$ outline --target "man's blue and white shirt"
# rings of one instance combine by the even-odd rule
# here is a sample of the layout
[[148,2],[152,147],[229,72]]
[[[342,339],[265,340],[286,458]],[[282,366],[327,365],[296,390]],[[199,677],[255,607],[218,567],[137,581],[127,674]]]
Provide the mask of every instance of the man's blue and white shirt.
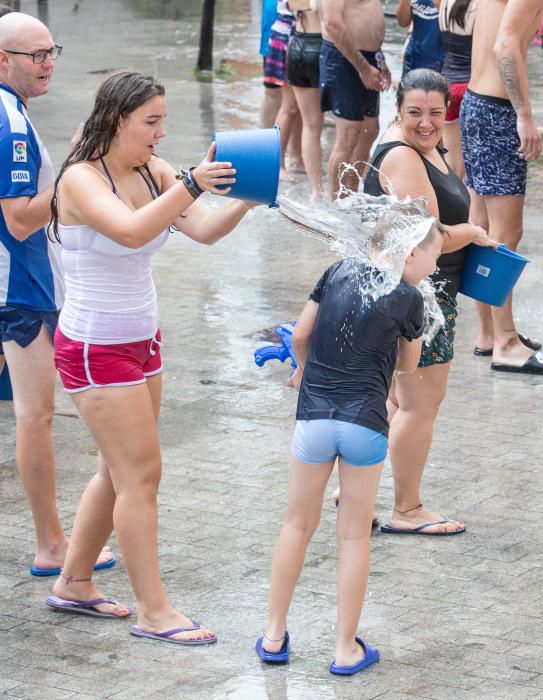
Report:
[[[60,260],[61,245],[50,241],[44,228],[38,230],[23,241],[18,240],[9,232],[0,206],[0,307],[24,307],[40,311],[53,311],[62,307],[64,294],[63,275]],[[25,107],[16,93],[0,82],[0,199],[34,196],[48,187],[54,180],[53,167],[48,153],[30,121]]]

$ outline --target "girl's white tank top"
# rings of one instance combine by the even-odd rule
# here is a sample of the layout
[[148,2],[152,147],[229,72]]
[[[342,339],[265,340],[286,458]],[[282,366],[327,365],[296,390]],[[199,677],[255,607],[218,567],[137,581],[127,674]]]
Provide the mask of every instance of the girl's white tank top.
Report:
[[65,273],[66,299],[59,318],[60,329],[64,335],[73,340],[93,344],[117,344],[144,340],[154,337],[159,324],[156,292],[150,264],[152,254],[164,245],[170,233],[166,229],[149,243],[137,249],[127,248],[86,225],[62,225],[59,221],[58,230],[62,246],[62,259]]

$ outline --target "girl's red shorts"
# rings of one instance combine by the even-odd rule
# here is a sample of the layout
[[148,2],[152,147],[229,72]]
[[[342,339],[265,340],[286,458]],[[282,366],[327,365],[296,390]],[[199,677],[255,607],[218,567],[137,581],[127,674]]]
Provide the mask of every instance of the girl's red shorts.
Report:
[[55,353],[55,365],[59,373],[65,390],[71,394],[93,388],[132,385],[144,383],[148,377],[159,373],[163,370],[160,351],[161,337],[159,329],[153,338],[145,340],[120,344],[98,345],[72,340],[65,336],[57,325],[54,339]]

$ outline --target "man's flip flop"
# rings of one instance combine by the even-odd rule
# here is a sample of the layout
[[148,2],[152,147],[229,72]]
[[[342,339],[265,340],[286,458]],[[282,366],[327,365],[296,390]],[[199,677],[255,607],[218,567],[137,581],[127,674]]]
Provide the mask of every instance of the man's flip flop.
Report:
[[194,627],[180,627],[171,629],[161,633],[143,630],[139,625],[130,625],[129,630],[130,634],[139,637],[151,639],[180,645],[191,646],[210,644],[217,642],[217,635],[201,639],[172,639],[173,635],[184,632],[197,631],[202,627],[196,620],[192,620]]
[[516,366],[500,363],[491,363],[491,369],[495,371],[514,373],[532,374],[543,374],[543,352],[538,351],[528,358],[522,366]]
[[364,657],[357,663],[347,666],[342,666],[336,665],[335,660],[329,667],[330,672],[337,675],[353,675],[359,672],[380,660],[380,654],[378,649],[367,644],[359,637],[355,637],[356,642],[361,646],[365,653]]
[[46,598],[46,604],[56,611],[67,612],[86,615],[100,618],[113,619],[123,619],[129,617],[133,612],[131,608],[127,608],[129,612],[127,615],[119,615],[111,613],[104,613],[96,609],[96,606],[106,603],[118,605],[115,600],[102,598],[79,602],[66,600],[53,595]]
[[466,527],[457,530],[444,532],[426,532],[425,529],[432,526],[449,522],[449,518],[443,518],[445,519],[434,521],[430,521],[423,523],[415,528],[410,529],[408,528],[394,528],[387,524],[381,525],[381,530],[383,533],[394,534],[404,534],[430,536],[450,536],[460,534],[466,531]]
[[256,643],[255,650],[263,662],[272,664],[277,663],[285,663],[289,661],[290,641],[288,631],[286,631],[281,649],[277,652],[272,652],[266,651],[263,647],[263,637],[259,638]]
[[[542,349],[542,344],[539,342],[532,340],[532,339],[521,334],[517,334],[519,339],[523,345],[536,352]],[[487,357],[492,356],[494,350],[490,349],[485,349],[475,346],[474,351],[474,355],[483,357]]]
[[[62,567],[52,568],[42,568],[32,565],[29,569],[30,574],[34,576],[39,576],[43,577],[52,576],[59,576],[62,570]],[[98,571],[101,570],[111,568],[116,564],[116,558],[114,554],[112,554],[110,559],[104,562],[99,563],[94,566],[94,571]]]

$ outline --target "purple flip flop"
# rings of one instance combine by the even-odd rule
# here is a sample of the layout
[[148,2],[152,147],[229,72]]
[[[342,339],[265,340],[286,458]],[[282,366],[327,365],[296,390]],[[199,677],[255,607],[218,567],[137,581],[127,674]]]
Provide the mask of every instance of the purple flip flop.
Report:
[[210,644],[217,642],[217,636],[203,639],[172,639],[173,635],[183,632],[199,630],[201,626],[196,620],[192,620],[193,627],[180,627],[171,629],[161,633],[143,630],[139,625],[130,625],[129,630],[130,634],[139,637],[157,640],[180,645],[191,646]]
[[119,604],[111,599],[100,598],[82,602],[70,601],[53,595],[46,598],[46,604],[56,611],[76,613],[100,618],[113,619],[124,619],[130,616],[133,612],[131,608],[128,608],[129,612],[128,615],[123,616],[110,613],[101,612],[95,608],[96,606],[104,603]]

